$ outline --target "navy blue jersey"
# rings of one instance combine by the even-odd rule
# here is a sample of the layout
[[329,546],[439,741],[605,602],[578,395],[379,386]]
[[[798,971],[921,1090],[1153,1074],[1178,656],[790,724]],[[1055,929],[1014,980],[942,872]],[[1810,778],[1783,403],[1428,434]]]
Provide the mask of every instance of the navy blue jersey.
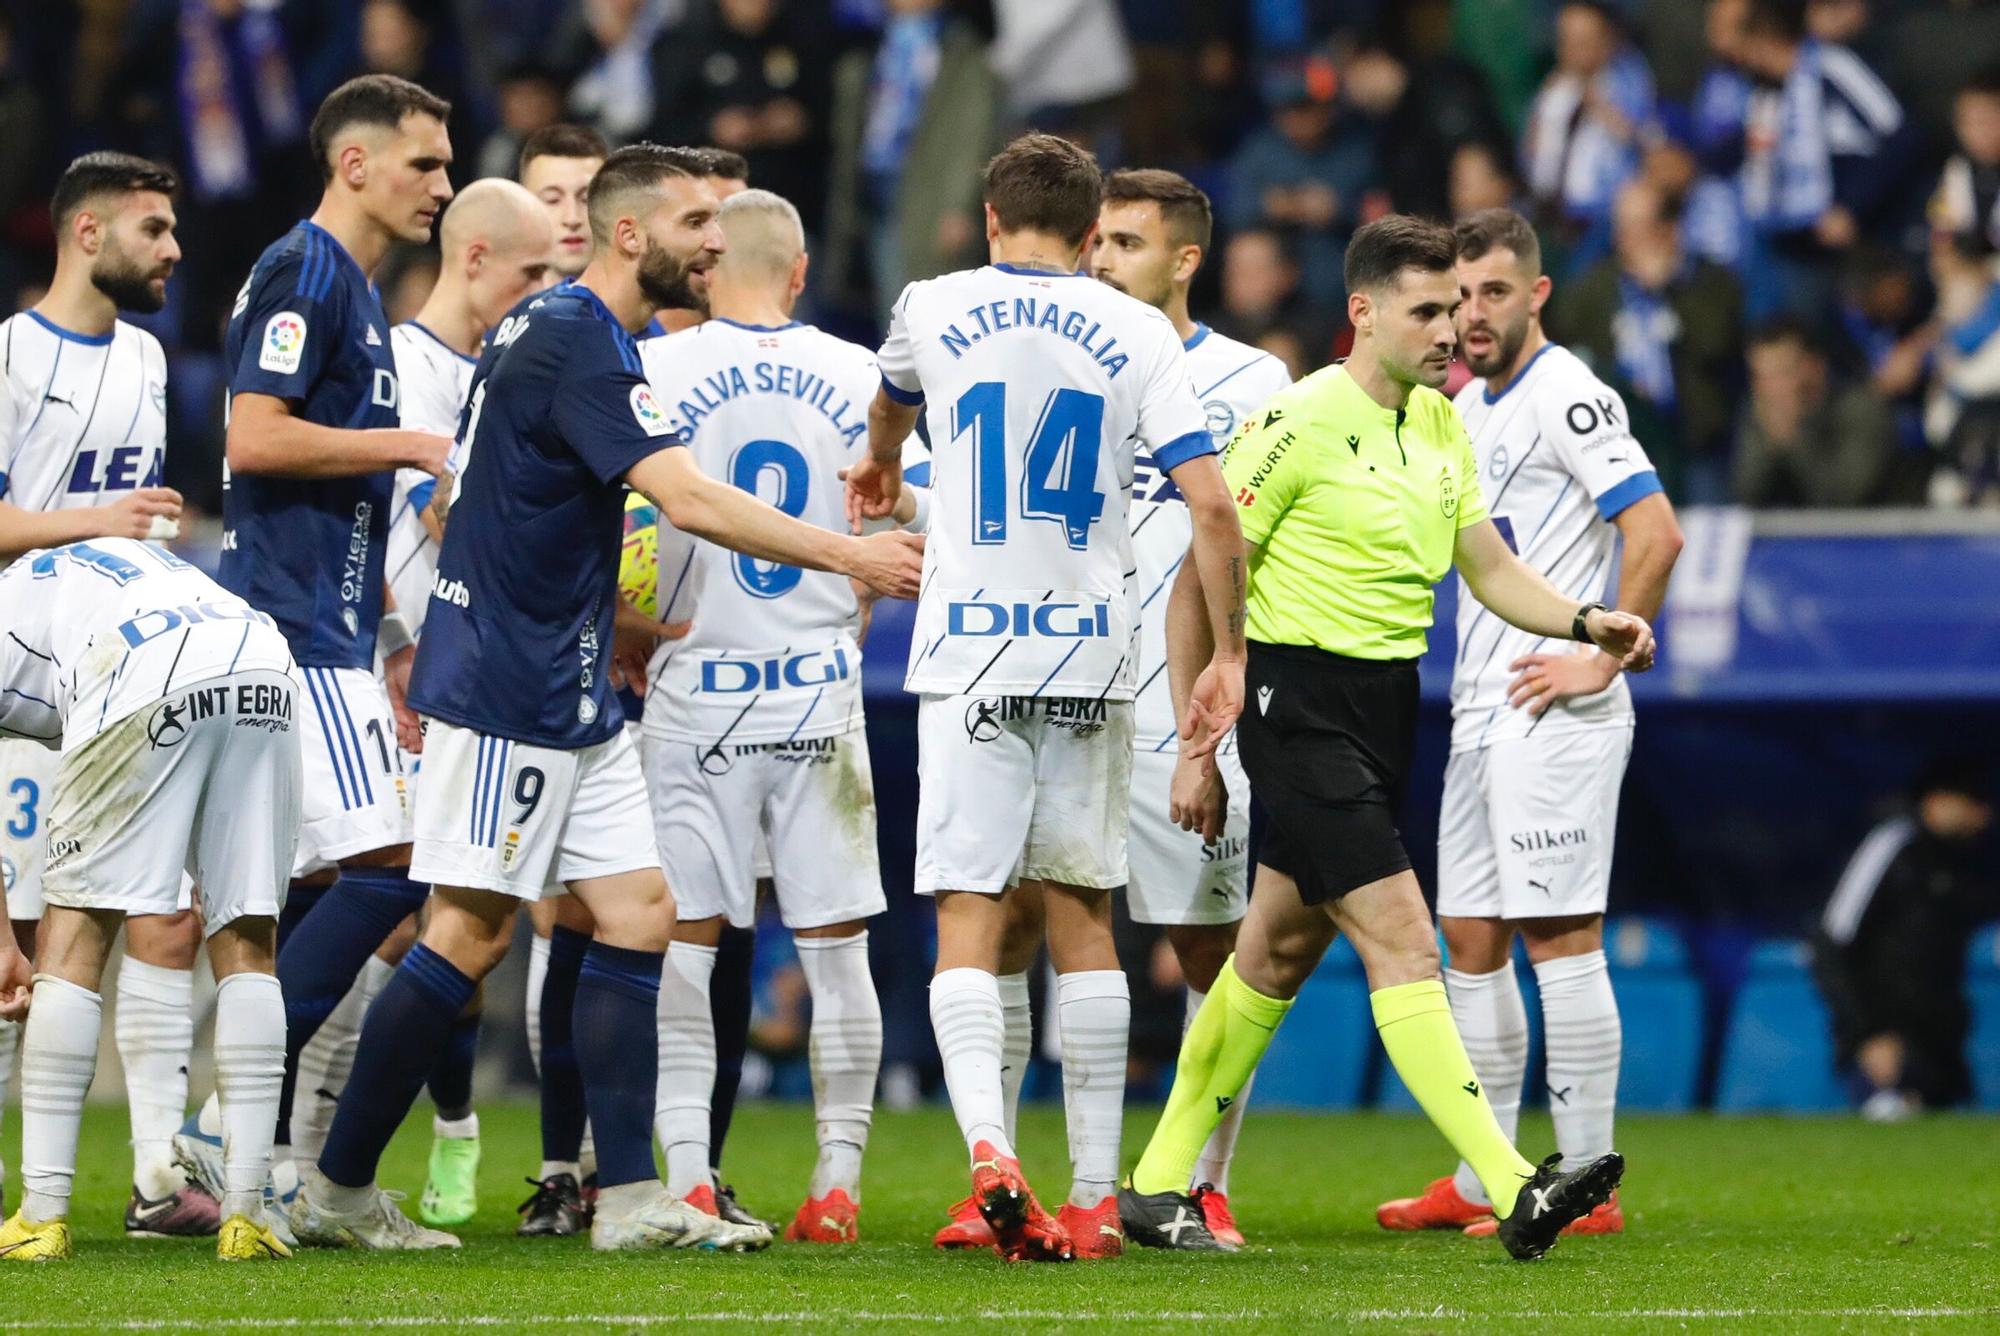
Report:
[[679,446],[643,375],[635,343],[591,290],[574,284],[529,298],[501,322],[475,372],[460,445],[469,462],[450,514],[412,679],[409,701],[420,713],[484,733],[535,745],[573,750],[613,737],[623,718],[608,681],[624,508],[623,477],[635,464],[662,449]]
[[[225,476],[223,550],[218,573],[221,584],[273,618],[301,666],[371,668],[381,607],[387,531],[395,474],[384,472],[318,481],[261,475]],[[305,220],[264,252],[237,298],[224,340],[229,394],[257,393],[286,399],[295,417],[343,430],[399,427],[398,388],[386,318],[370,281],[345,249],[322,228]]]

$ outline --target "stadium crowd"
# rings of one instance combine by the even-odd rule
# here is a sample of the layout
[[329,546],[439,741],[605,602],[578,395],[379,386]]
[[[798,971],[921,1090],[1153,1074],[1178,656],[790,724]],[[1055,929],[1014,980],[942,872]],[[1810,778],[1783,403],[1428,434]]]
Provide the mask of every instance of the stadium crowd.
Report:
[[[1217,329],[1278,354],[1297,375],[1346,351],[1339,257],[1355,226],[1392,211],[1458,218],[1495,204],[1523,207],[1542,229],[1557,287],[1548,327],[1623,394],[1675,500],[1765,507],[1968,506],[2000,503],[2000,6],[1981,0],[1405,0],[1178,0],[86,0],[0,15],[0,286],[14,310],[30,305],[51,269],[47,195],[64,163],[95,147],[140,152],[183,168],[183,234],[194,239],[166,310],[151,322],[173,358],[170,480],[204,511],[218,504],[220,334],[233,294],[265,238],[302,210],[316,186],[297,151],[312,106],[352,73],[382,71],[414,78],[452,101],[451,136],[468,177],[505,172],[525,136],[557,120],[584,120],[619,141],[706,142],[744,154],[755,182],[799,202],[815,261],[803,315],[867,342],[902,285],[978,259],[978,168],[1010,133],[1031,125],[1081,139],[1108,165],[1168,163],[1217,200],[1220,263],[1206,267],[1195,298]],[[381,285],[392,322],[415,312],[436,272],[433,249],[393,255]]]

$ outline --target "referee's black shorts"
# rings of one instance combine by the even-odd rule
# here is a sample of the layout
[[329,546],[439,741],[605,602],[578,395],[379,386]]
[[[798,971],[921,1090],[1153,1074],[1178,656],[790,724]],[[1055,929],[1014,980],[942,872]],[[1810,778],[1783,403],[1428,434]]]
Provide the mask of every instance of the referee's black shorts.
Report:
[[1261,819],[1257,861],[1295,879],[1304,902],[1316,905],[1412,867],[1396,825],[1413,757],[1418,706],[1418,670],[1416,660],[1372,661],[1349,658],[1315,648],[1249,642],[1246,705],[1237,727],[1239,752]]

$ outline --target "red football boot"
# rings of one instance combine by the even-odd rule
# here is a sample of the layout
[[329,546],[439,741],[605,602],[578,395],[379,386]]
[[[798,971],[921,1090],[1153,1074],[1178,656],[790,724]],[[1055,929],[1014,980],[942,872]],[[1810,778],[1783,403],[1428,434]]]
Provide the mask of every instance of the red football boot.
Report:
[[936,1232],[933,1242],[935,1247],[946,1250],[991,1248],[997,1244],[994,1232],[982,1216],[974,1199],[968,1197],[950,1207],[951,1222]]
[[1119,1257],[1123,1254],[1125,1239],[1115,1195],[1107,1195],[1095,1207],[1083,1207],[1072,1204],[1063,1204],[1056,1216],[1056,1223],[1067,1232],[1072,1242],[1074,1256],[1079,1259],[1105,1259]]
[[[1588,1214],[1573,1221],[1561,1231],[1562,1236],[1623,1234],[1625,1225],[1624,1216],[1615,1191],[1610,1199],[1596,1207]],[[1489,1218],[1465,1227],[1464,1232],[1467,1236],[1481,1238],[1490,1237],[1498,1233],[1498,1220]]]
[[1245,1240],[1230,1209],[1227,1195],[1205,1183],[1198,1186],[1194,1193],[1209,1231],[1226,1250],[1240,1250],[1245,1244]]
[[1067,1261],[1073,1256],[1073,1246],[1063,1226],[1043,1210],[1027,1185],[1015,1157],[1001,1156],[990,1143],[983,1141],[974,1145],[971,1198],[995,1236],[995,1247],[1006,1260]]
[[682,1199],[690,1207],[710,1216],[721,1218],[713,1189],[709,1184],[704,1183],[689,1191]]
[[858,1241],[858,1220],[859,1206],[843,1189],[834,1188],[823,1198],[807,1198],[783,1233],[786,1241],[829,1244],[852,1243]]
[[1383,1203],[1377,1210],[1378,1225],[1389,1230],[1459,1229],[1493,1218],[1491,1207],[1467,1202],[1457,1190],[1452,1175],[1447,1175],[1431,1182],[1420,1197],[1398,1199]]

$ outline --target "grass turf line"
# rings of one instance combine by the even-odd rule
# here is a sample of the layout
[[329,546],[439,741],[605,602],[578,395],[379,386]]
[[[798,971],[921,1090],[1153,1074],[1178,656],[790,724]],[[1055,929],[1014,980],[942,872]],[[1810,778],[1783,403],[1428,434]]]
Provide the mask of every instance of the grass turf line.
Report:
[[[948,1112],[879,1115],[864,1180],[863,1245],[845,1250],[780,1244],[761,1257],[596,1256],[582,1240],[515,1240],[512,1212],[538,1159],[532,1108],[484,1107],[481,1210],[460,1253],[393,1256],[308,1251],[291,1263],[233,1267],[216,1262],[209,1242],[125,1241],[119,1228],[129,1166],[122,1109],[94,1105],[86,1120],[73,1222],[80,1256],[66,1265],[0,1267],[0,1330],[430,1330],[637,1329],[701,1319],[764,1330],[915,1330],[993,1322],[1107,1329],[1195,1321],[1249,1330],[1546,1331],[1551,1325],[1599,1330],[1990,1330],[2000,1327],[2000,1122],[1966,1117],[1879,1128],[1852,1121],[1623,1118],[1619,1137],[1631,1163],[1625,1202],[1631,1232],[1621,1238],[1568,1240],[1541,1264],[1510,1263],[1493,1240],[1387,1234],[1373,1225],[1373,1206],[1450,1169],[1449,1150],[1419,1117],[1295,1114],[1252,1108],[1231,1194],[1253,1247],[1233,1257],[1189,1257],[1136,1250],[1113,1263],[1007,1267],[990,1256],[938,1255],[927,1244],[947,1205],[964,1192],[964,1157]],[[783,1221],[800,1201],[813,1158],[811,1111],[801,1106],[749,1106],[739,1113],[727,1171],[747,1204]],[[1023,1111],[1027,1171],[1052,1208],[1067,1184],[1059,1109]],[[385,1162],[385,1183],[416,1195],[421,1188],[429,1120],[413,1117]],[[1156,1115],[1141,1109],[1127,1123],[1130,1160]],[[1524,1144],[1537,1154],[1550,1143],[1547,1120],[1528,1118]],[[17,1165],[18,1124],[10,1119],[7,1157]]]

